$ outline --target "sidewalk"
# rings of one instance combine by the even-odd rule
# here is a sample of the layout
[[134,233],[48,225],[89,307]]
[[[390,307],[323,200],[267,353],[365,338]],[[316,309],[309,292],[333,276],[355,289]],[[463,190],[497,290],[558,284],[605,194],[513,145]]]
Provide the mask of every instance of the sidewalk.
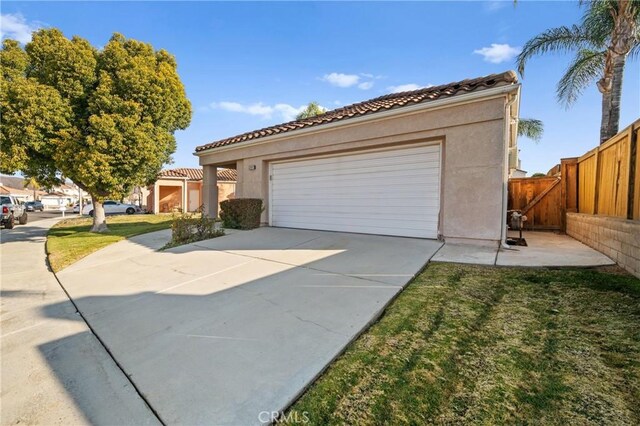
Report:
[[[66,425],[91,424],[159,424],[156,418],[78,314],[46,264],[45,244],[47,230],[59,219],[47,219],[1,232],[2,243],[0,247],[2,297],[0,318],[1,340],[2,409],[0,419],[1,425],[26,424]],[[58,310],[57,315],[43,312],[53,306]]]
[[[541,267],[589,267],[613,265],[616,263],[603,254],[591,248],[567,235],[552,232],[534,231],[528,231],[523,233],[528,246],[511,246],[509,250],[495,247],[466,244],[452,244],[446,243],[430,261],[437,262],[446,262],[506,266]],[[510,237],[518,234],[510,232]]]

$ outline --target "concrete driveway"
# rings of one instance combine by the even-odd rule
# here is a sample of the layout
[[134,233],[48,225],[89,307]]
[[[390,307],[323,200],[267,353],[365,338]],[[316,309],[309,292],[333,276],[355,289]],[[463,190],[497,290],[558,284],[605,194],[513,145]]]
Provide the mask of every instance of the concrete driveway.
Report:
[[[281,410],[296,398],[346,345],[367,326],[440,247],[438,241],[288,229],[261,228],[160,252],[152,251],[166,241],[167,232],[155,233],[118,243],[88,257],[59,273],[59,278],[91,325],[165,424],[256,424],[268,420],[268,412]],[[56,315],[55,306],[50,306],[51,315]]]

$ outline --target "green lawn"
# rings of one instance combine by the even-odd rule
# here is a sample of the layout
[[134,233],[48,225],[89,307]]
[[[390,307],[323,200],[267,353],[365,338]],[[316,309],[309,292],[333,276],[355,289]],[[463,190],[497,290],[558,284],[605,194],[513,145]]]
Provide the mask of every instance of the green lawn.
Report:
[[158,230],[170,228],[173,217],[167,214],[161,215],[137,215],[107,216],[107,223],[109,231],[104,233],[89,233],[92,221],[90,218],[79,218],[60,221],[49,230],[47,241],[47,251],[52,269],[56,272],[86,256],[108,245],[133,236]]
[[337,424],[363,425],[374,424],[558,424],[640,424],[640,281],[616,268],[586,269],[531,269],[486,267],[451,264],[430,264],[389,307],[382,318],[350,346],[347,350],[294,405],[284,418],[299,419],[306,415],[314,425]]

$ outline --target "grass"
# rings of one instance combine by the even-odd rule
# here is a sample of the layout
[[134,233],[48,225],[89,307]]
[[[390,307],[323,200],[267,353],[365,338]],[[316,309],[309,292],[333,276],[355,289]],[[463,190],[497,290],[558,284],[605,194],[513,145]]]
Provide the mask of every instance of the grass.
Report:
[[111,244],[130,237],[146,233],[171,228],[172,215],[134,215],[112,216],[107,217],[108,232],[102,233],[93,233],[89,232],[92,222],[92,218],[77,218],[60,221],[49,230],[47,241],[47,251],[51,268],[56,272],[92,253]]
[[502,268],[452,264],[430,264],[389,307],[382,318],[352,344],[282,418],[308,418],[313,425],[352,424],[364,425],[435,424],[640,424],[640,281],[616,268],[584,269],[544,269]]

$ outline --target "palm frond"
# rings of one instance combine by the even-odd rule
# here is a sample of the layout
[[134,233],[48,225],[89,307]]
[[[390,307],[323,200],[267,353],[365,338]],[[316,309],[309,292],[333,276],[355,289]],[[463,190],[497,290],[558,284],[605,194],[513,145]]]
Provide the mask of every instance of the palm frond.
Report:
[[590,0],[581,3],[588,6],[582,18],[582,27],[588,29],[590,36],[595,47],[602,48],[605,46],[610,38],[615,26],[614,18],[611,12],[613,8],[617,8],[617,2],[608,0]]
[[573,104],[586,88],[596,80],[602,77],[605,64],[606,50],[598,51],[587,49],[582,49],[577,54],[558,83],[556,91],[558,101],[567,108]]
[[537,119],[523,118],[518,119],[518,136],[522,136],[526,137],[535,141],[539,141],[542,137],[544,132],[544,126],[542,121]]
[[592,46],[592,41],[588,33],[581,27],[575,25],[571,27],[564,26],[547,30],[526,42],[517,58],[517,65],[518,71],[523,77],[525,67],[528,60],[534,56],[543,54],[549,52],[569,52]]

